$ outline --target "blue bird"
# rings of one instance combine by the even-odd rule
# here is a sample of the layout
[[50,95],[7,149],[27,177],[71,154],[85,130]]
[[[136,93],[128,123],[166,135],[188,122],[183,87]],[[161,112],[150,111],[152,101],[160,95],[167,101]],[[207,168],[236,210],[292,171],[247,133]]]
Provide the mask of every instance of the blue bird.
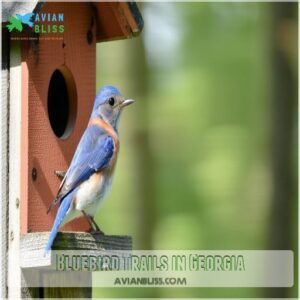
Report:
[[30,20],[34,14],[35,13],[28,13],[23,15],[17,14],[16,15],[17,19],[19,19],[23,24],[27,24],[29,27],[33,27],[34,23],[30,21]]
[[87,218],[92,230],[102,232],[94,220],[94,216],[101,205],[110,187],[116,163],[120,145],[117,128],[120,116],[123,108],[133,103],[133,99],[125,99],[120,93],[118,89],[112,86],[104,86],[95,97],[94,105],[88,125],[78,145],[68,170],[60,186],[56,197],[50,206],[48,212],[58,203],[59,207],[48,241],[45,247],[45,253],[49,252],[60,227],[72,220],[83,215]]

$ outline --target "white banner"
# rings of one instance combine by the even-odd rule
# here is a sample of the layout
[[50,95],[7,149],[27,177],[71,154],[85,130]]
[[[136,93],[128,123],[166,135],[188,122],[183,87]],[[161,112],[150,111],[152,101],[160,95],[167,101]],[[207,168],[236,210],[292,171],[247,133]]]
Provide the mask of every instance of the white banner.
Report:
[[46,256],[43,252],[32,252],[26,256],[21,255],[21,265],[28,285],[34,287],[42,286],[55,287],[82,287],[86,286],[101,287],[292,287],[294,283],[294,264],[292,251],[232,250],[223,250],[157,251],[104,251],[52,251]]

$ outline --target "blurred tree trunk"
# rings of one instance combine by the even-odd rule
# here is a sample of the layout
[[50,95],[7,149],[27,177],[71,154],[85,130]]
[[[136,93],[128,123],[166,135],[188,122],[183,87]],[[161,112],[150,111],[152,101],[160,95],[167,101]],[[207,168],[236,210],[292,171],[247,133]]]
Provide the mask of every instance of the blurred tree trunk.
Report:
[[[153,237],[157,218],[155,186],[155,160],[152,153],[150,145],[150,104],[148,84],[150,71],[146,59],[145,47],[143,41],[143,32],[140,37],[133,39],[130,45],[132,51],[129,51],[129,63],[130,77],[132,81],[133,94],[137,101],[136,108],[133,121],[136,125],[135,135],[134,139],[135,147],[134,159],[135,163],[135,173],[136,179],[134,183],[136,204],[136,214],[138,225],[137,231],[137,236],[134,243],[134,249],[146,250],[150,250],[154,248],[153,241]],[[143,297],[160,298],[160,290],[153,288],[145,288],[143,291]],[[148,4],[142,3],[138,3],[143,16],[143,6]],[[141,293],[137,291],[137,298]]]
[[[297,67],[298,63],[297,58],[297,17],[298,7],[297,3],[272,3],[272,51],[271,55],[272,71],[272,100],[271,105],[273,110],[271,122],[272,146],[271,150],[272,176],[272,184],[273,188],[271,210],[271,216],[269,248],[281,250],[288,249],[294,250],[295,258],[296,261],[297,256],[298,218],[296,173],[297,174],[297,157],[295,149],[296,145],[294,141],[296,139],[297,117]],[[296,295],[290,295],[288,289],[268,289],[267,297],[291,297]]]
[[[141,249],[149,250],[153,248],[152,241],[152,235],[154,231],[156,216],[154,177],[154,162],[149,143],[149,110],[148,79],[149,73],[143,40],[144,31],[141,35],[131,41],[128,55],[130,76],[133,81],[131,85],[133,89],[133,96],[134,94],[137,100],[134,117],[134,122],[136,125],[136,135],[134,139],[136,151],[134,155],[135,161],[135,172],[136,180],[134,184],[135,188],[137,202],[136,207],[137,208],[136,215],[138,218],[138,236],[136,239],[137,243],[135,244],[136,248]],[[143,5],[146,4],[139,3],[139,8],[143,15]]]

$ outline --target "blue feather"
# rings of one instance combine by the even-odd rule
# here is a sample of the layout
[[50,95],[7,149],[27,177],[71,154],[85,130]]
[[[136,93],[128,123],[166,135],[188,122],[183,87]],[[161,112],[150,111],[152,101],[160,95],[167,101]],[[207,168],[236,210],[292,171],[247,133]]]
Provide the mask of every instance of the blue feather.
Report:
[[107,85],[101,88],[96,96],[93,110],[95,110],[97,106],[98,106],[106,101],[107,99],[108,98],[113,95],[121,95],[119,90],[115,87]]
[[58,201],[62,201],[65,196],[66,196],[73,190],[81,183],[86,180],[94,173],[106,167],[109,163],[113,155],[114,149],[114,144],[113,140],[110,136],[106,134],[104,130],[96,126],[89,126],[83,135],[75,153],[73,159],[58,193],[57,198]]
[[77,189],[75,190],[67,196],[61,204],[58,210],[54,223],[49,236],[48,241],[45,247],[45,255],[50,251],[53,243],[58,231],[61,224],[66,214],[69,209],[74,195],[77,191]]
[[114,153],[114,143],[112,138],[104,132],[104,130],[96,126],[91,126],[86,129],[77,148],[70,166],[60,188],[54,203],[55,204],[59,202],[60,204],[49,238],[48,242],[45,248],[45,254],[50,250],[56,235],[63,220],[70,206],[71,201],[76,194],[80,184],[89,178],[93,174],[98,171],[107,167]]

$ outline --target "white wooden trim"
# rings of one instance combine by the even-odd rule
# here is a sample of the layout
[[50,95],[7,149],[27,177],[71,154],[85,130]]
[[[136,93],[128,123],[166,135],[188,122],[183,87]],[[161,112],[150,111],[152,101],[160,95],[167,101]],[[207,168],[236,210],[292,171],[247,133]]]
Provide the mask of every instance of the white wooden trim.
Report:
[[20,236],[20,210],[17,202],[20,198],[20,184],[21,176],[20,172],[21,162],[21,95],[21,51],[19,42],[12,42],[10,52],[10,86],[9,131],[9,220],[8,243],[8,297],[14,299],[21,298],[21,289],[13,287],[21,286],[21,272],[19,260]]
[[7,217],[8,197],[8,108],[9,94],[8,96],[9,82],[8,55],[8,48],[5,54],[4,52],[5,58],[5,66],[1,72],[1,80],[2,86],[0,106],[0,168],[1,172],[0,181],[0,247],[0,259],[1,263],[0,274],[0,298],[2,299],[7,297],[7,239],[8,221]]

